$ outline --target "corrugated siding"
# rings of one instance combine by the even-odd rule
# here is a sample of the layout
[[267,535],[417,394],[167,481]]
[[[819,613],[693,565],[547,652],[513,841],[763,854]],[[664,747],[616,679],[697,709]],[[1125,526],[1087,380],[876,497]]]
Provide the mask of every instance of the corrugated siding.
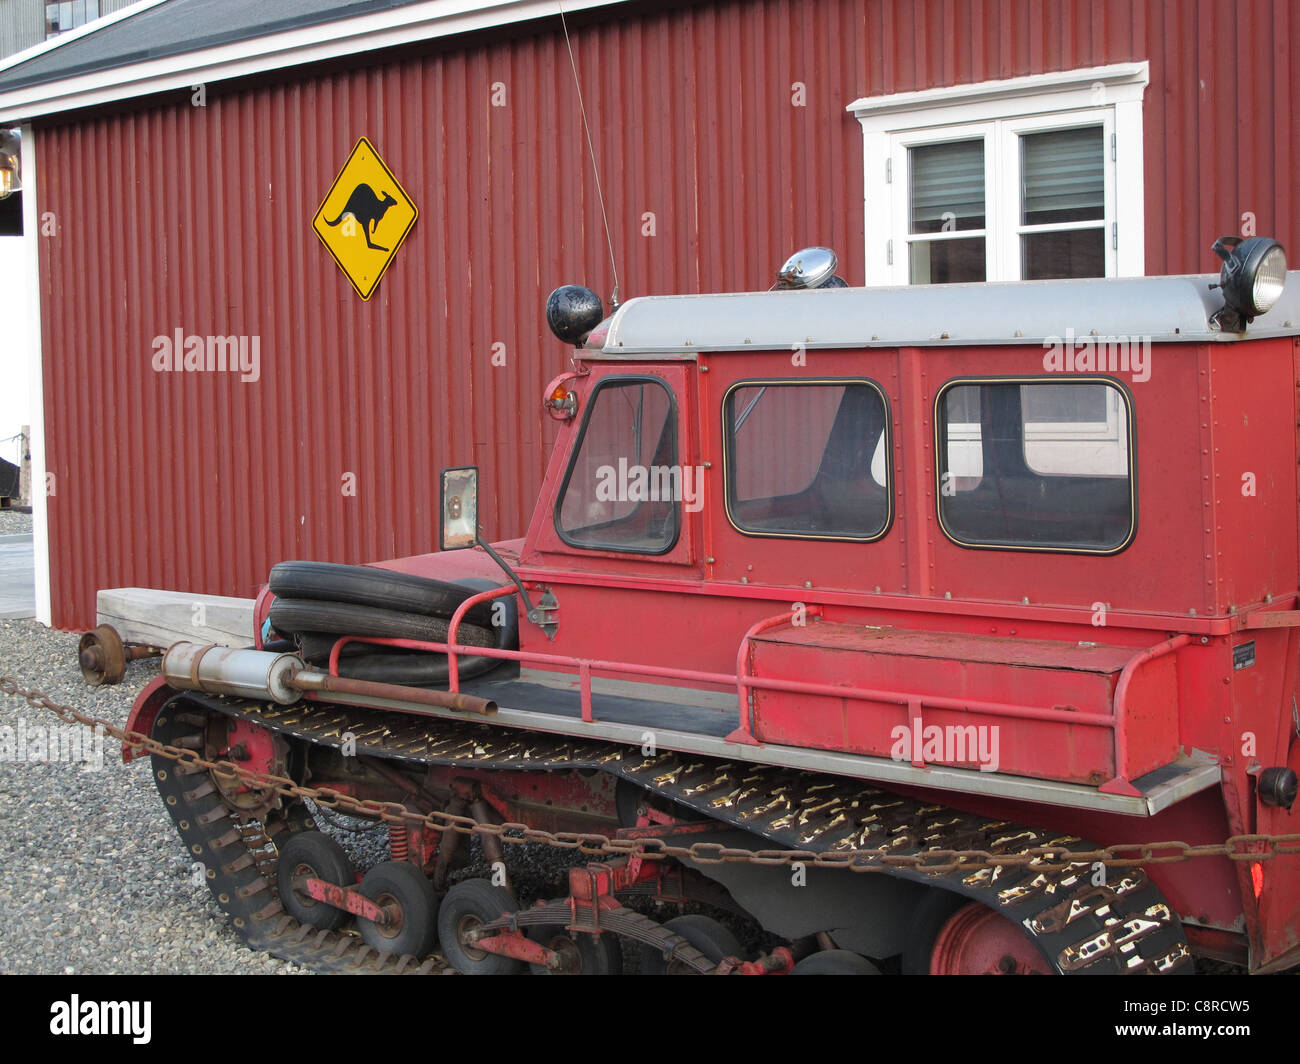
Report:
[[45,41],[45,0],[0,0],[0,60]]
[[[568,352],[544,329],[543,297],[558,283],[585,280],[607,296],[613,285],[559,20],[496,38],[482,36],[280,84],[209,85],[207,107],[191,108],[187,92],[128,114],[76,118],[41,130],[39,204],[58,219],[58,235],[41,241],[48,467],[57,476],[50,511],[53,620],[63,628],[91,624],[96,588],[134,584],[249,596],[276,560],[294,557],[364,562],[433,548],[438,470],[473,461],[482,469],[482,522],[493,537],[523,534],[552,436],[537,403],[544,383],[568,364]],[[834,245],[850,283],[862,283],[862,163],[859,127],[844,105],[865,95],[1149,58],[1152,82],[1145,108],[1148,273],[1205,270],[1209,243],[1254,211],[1258,228],[1298,248],[1294,195],[1300,16],[1291,3],[982,0],[807,0],[706,4],[570,20],[613,227],[623,295],[764,288],[788,252],[809,242]],[[422,215],[374,298],[361,304],[309,227],[311,216],[359,135],[368,136],[417,202]],[[260,335],[261,381],[151,371],[152,339],[180,328],[187,334]],[[507,107],[490,105],[495,82],[505,83]],[[794,82],[805,84],[807,107],[792,106]],[[344,473],[356,474],[356,497],[341,494]],[[505,344],[506,366],[492,365],[495,343]]]

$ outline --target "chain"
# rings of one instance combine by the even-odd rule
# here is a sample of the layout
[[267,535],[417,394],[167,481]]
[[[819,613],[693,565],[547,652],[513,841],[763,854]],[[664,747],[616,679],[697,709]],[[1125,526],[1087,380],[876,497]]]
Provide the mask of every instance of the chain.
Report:
[[1224,857],[1234,861],[1265,862],[1276,856],[1300,856],[1300,834],[1245,834],[1232,836],[1222,843],[1194,845],[1179,841],[1127,843],[1086,851],[1073,851],[1060,847],[1031,847],[1014,854],[998,854],[985,850],[934,849],[914,854],[895,854],[884,848],[816,852],[784,849],[753,851],[710,842],[679,846],[661,838],[614,839],[599,833],[551,832],[517,823],[495,824],[441,811],[419,813],[400,803],[356,798],[331,789],[298,785],[291,778],[244,769],[230,762],[208,760],[193,750],[168,745],[54,701],[44,692],[26,690],[10,677],[0,677],[0,693],[25,699],[31,707],[47,710],[65,721],[96,729],[134,748],[206,771],[219,779],[240,783],[290,799],[309,799],[322,808],[396,825],[495,837],[506,843],[537,843],[593,855],[688,860],[704,864],[811,865],[863,872],[905,867],[932,874],[1027,865],[1043,871],[1064,869],[1072,865],[1099,863],[1118,868],[1172,863],[1204,857]]

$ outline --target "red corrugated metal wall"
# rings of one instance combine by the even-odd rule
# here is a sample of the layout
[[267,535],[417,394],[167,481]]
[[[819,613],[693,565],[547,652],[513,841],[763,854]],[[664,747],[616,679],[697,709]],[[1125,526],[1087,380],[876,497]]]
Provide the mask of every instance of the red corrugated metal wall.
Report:
[[[41,245],[48,468],[55,476],[50,515],[53,621],[63,628],[92,624],[97,587],[140,585],[249,596],[276,560],[295,557],[361,562],[432,549],[438,468],[475,461],[483,471],[483,522],[494,537],[523,533],[551,435],[537,404],[543,384],[568,361],[540,314],[545,293],[563,281],[587,281],[607,296],[612,282],[559,19],[494,37],[478,37],[277,84],[213,84],[201,109],[184,92],[127,114],[79,116],[40,129],[39,205],[59,226]],[[1145,106],[1148,273],[1209,269],[1208,245],[1252,210],[1259,229],[1299,248],[1293,176],[1299,170],[1300,14],[1295,3],[985,0],[803,0],[799,2],[738,2],[618,9],[571,23],[608,204],[624,295],[762,288],[788,252],[810,242],[835,246],[851,283],[862,283],[862,167],[859,125],[843,108],[858,96],[1149,58],[1152,81]],[[309,228],[316,208],[359,135],[368,136],[419,205],[422,216],[373,299],[363,305]],[[187,334],[261,336],[261,377],[255,384],[212,373],[154,373],[152,339],[180,329]],[[806,107],[792,105],[794,82],[806,85]],[[491,105],[496,82],[505,86],[506,107]],[[342,493],[346,473],[355,474],[356,496]]]

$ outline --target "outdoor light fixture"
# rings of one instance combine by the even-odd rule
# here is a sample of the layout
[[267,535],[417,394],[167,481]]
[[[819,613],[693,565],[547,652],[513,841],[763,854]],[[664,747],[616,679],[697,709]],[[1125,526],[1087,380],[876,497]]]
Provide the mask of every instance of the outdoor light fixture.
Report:
[[797,252],[788,259],[779,270],[774,288],[782,290],[828,288],[847,288],[847,282],[834,274],[839,262],[834,251],[825,247],[810,247]]
[[1223,291],[1225,306],[1211,317],[1212,324],[1225,331],[1242,332],[1250,321],[1270,310],[1280,297],[1285,283],[1287,266],[1284,248],[1278,241],[1268,237],[1253,237],[1244,240],[1234,236],[1225,236],[1218,239],[1211,249],[1223,260],[1218,287]]
[[17,129],[0,130],[0,201],[13,193],[21,190],[21,135]]
[[554,335],[563,342],[579,347],[585,338],[604,318],[603,303],[594,291],[582,285],[564,285],[554,290],[549,296],[546,303],[546,321]]
[[440,533],[441,549],[445,551],[462,549],[474,546],[478,538],[477,513],[477,467],[460,467],[443,470],[441,477],[441,512]]
[[1289,810],[1295,802],[1300,785],[1296,772],[1287,766],[1265,768],[1259,774],[1257,780],[1257,791],[1260,801],[1269,805],[1284,808]]

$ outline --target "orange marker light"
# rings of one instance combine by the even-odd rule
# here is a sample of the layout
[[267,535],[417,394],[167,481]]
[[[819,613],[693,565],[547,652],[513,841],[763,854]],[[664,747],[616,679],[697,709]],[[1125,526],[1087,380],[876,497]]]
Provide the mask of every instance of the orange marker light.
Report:
[[1261,896],[1263,888],[1263,880],[1264,876],[1262,864],[1257,862],[1251,863],[1251,876],[1254,894],[1257,900]]

